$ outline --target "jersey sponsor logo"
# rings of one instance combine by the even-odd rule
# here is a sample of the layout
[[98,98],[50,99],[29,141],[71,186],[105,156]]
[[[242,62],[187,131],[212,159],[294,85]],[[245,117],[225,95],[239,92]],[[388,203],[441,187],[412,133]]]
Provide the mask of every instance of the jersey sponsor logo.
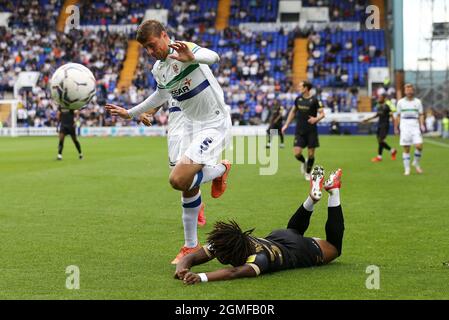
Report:
[[189,86],[183,86],[182,88],[171,91],[172,96],[175,97],[179,96],[189,91],[190,90]]
[[213,139],[209,137],[205,139],[204,139],[200,146],[200,153],[202,154],[203,152],[208,150],[210,145],[213,141]]
[[311,107],[307,106],[298,105],[297,108],[299,110],[308,111],[310,108]]
[[192,79],[190,79],[186,78],[184,82],[184,85],[189,86],[191,85]]

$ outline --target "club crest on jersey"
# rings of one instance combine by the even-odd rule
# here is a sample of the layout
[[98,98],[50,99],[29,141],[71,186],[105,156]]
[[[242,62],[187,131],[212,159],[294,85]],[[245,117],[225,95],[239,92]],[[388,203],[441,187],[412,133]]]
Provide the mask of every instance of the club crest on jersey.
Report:
[[179,72],[179,68],[177,64],[173,64],[173,71],[178,74]]

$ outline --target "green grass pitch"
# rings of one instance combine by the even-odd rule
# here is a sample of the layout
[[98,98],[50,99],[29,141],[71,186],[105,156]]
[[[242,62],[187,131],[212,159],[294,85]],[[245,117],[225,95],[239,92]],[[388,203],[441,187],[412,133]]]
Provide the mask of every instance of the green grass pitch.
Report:
[[[449,299],[449,267],[442,264],[449,260],[448,239],[449,144],[441,139],[426,143],[422,163],[425,174],[404,177],[400,152],[395,162],[386,157],[382,163],[374,164],[369,161],[376,151],[375,137],[336,137],[322,136],[316,163],[324,166],[328,172],[338,167],[343,168],[343,186],[341,194],[346,226],[342,256],[330,265],[316,268],[289,270],[255,278],[187,286],[172,278],[174,268],[170,263],[183,243],[183,234],[179,193],[169,187],[166,142],[164,137],[130,138],[80,138],[85,157],[81,162],[70,139],[65,140],[64,161],[56,162],[57,137],[17,138],[0,138],[0,232],[1,236],[0,277],[0,299]],[[203,185],[202,191],[208,224],[199,230],[199,240],[203,243],[215,220],[234,218],[246,229],[256,227],[255,236],[265,236],[273,229],[285,227],[289,218],[306,197],[309,185],[300,177],[298,163],[291,154],[292,140],[289,136],[286,149],[279,150],[279,168],[276,175],[260,176],[258,165],[238,164],[233,166],[229,179],[228,190],[219,200],[210,198],[210,185]],[[327,216],[327,195],[316,207],[306,236],[325,237],[324,226]],[[80,290],[66,290],[66,268],[71,264],[80,268]],[[368,275],[365,270],[371,265],[380,267],[380,290],[368,290],[365,285]],[[192,269],[199,273],[220,267],[217,261]],[[398,147],[397,138],[389,137],[389,142]]]

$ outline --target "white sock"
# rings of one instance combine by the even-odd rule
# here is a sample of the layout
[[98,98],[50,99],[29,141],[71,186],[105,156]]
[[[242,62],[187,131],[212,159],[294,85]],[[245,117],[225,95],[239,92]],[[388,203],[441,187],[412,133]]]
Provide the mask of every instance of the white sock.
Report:
[[303,204],[304,209],[305,209],[310,212],[313,212],[314,208],[314,202],[309,195],[308,197]]
[[403,162],[405,170],[408,171],[410,170],[410,154],[408,153],[404,153],[402,154],[403,158]]
[[414,165],[418,167],[420,167],[420,161],[422,154],[420,150],[415,150],[414,155]]
[[340,206],[340,196],[339,189],[337,188],[335,189],[329,190],[328,207],[336,207]]
[[202,184],[206,183],[213,180],[214,179],[223,175],[226,169],[226,167],[222,164],[218,164],[216,165],[211,166],[209,165],[205,165],[202,170],[201,170],[196,174],[195,175],[191,186],[189,190],[191,190],[196,187],[197,187]]
[[197,234],[197,223],[198,215],[201,205],[202,200],[201,199],[201,192],[193,197],[188,198],[182,197],[182,208],[183,212],[182,217],[184,229],[185,246],[191,248],[196,247],[198,243]]

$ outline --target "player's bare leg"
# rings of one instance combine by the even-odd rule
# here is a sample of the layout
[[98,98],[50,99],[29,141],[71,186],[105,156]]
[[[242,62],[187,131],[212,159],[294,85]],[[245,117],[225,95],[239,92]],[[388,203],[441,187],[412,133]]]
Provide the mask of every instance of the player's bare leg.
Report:
[[423,148],[423,144],[416,144],[415,147],[414,157],[413,166],[415,167],[416,171],[418,174],[422,174],[423,172],[423,171],[420,165],[420,161],[422,154]]
[[199,217],[204,209],[201,198],[201,193],[199,189],[200,184],[210,181],[223,176],[229,171],[225,165],[221,164],[214,166],[207,166],[193,162],[192,160],[184,155],[171,172],[169,180],[173,188],[182,191],[183,220],[185,244],[171,264],[177,264],[182,257],[201,248],[197,238],[197,229]]
[[[202,227],[203,226],[206,224],[205,209],[205,204],[203,203],[202,202],[199,213],[198,214],[198,226]],[[171,172],[175,166],[171,166],[170,169]]]
[[404,175],[408,176],[409,174],[410,176],[410,146],[403,146],[403,157],[404,171]]

